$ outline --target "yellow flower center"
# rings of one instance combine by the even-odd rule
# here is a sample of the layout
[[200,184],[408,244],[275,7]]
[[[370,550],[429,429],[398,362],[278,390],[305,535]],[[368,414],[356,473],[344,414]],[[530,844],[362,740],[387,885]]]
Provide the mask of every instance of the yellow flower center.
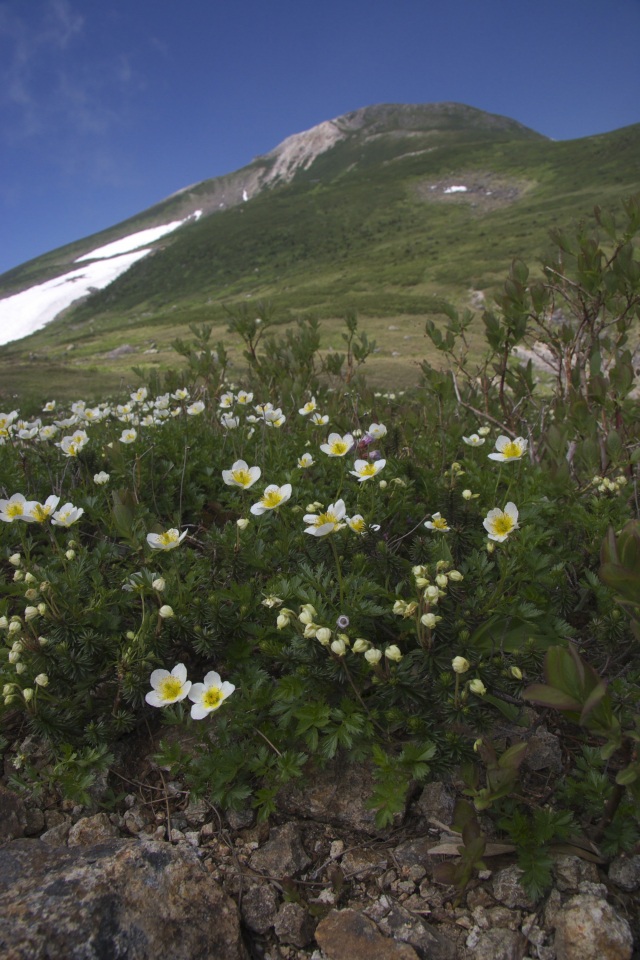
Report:
[[448,525],[446,519],[442,517],[438,517],[433,519],[433,526],[437,529],[442,530],[446,530]]
[[263,506],[268,509],[276,508],[282,501],[282,496],[279,490],[273,490],[264,494],[261,500]]
[[51,512],[50,508],[42,505],[38,503],[31,512],[32,515],[37,522],[44,522],[49,516]]
[[202,697],[202,702],[203,706],[209,709],[217,707],[223,699],[223,695],[221,689],[214,687],[209,687],[204,693]]
[[505,458],[516,458],[521,456],[523,452],[521,446],[513,441],[509,441],[504,447],[501,452]]
[[69,456],[76,456],[77,454],[77,447],[75,443],[70,443],[67,448],[67,451],[66,451]]
[[493,528],[495,533],[499,535],[504,535],[509,533],[514,527],[513,519],[507,514],[503,513],[493,521]]
[[20,502],[16,502],[7,506],[6,512],[7,516],[14,518],[19,517],[23,515],[23,506]]
[[374,463],[369,463],[361,467],[359,471],[360,476],[367,477],[374,476],[376,472],[376,468]]
[[345,454],[349,449],[349,445],[343,441],[334,441],[331,445],[330,450],[333,455],[337,456],[341,456]]
[[334,525],[338,523],[338,519],[333,513],[329,512],[324,512],[326,513],[319,514],[313,523],[314,526],[319,527],[325,524],[330,523],[334,524]]
[[243,469],[239,469],[232,472],[232,478],[237,484],[241,486],[246,487],[250,485],[252,481],[252,479],[248,471]]
[[164,678],[160,681],[158,689],[161,698],[168,702],[175,700],[181,693],[183,684],[179,678],[173,676],[169,676]]
[[168,546],[179,541],[179,535],[175,531],[171,530],[159,535],[159,542],[164,546]]
[[354,532],[360,533],[364,532],[365,524],[363,517],[358,519],[352,519],[350,524],[351,528]]

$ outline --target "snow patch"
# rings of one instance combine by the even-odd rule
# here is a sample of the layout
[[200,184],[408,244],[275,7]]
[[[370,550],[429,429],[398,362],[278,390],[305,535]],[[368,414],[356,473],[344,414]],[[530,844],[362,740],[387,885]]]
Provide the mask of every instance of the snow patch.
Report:
[[140,231],[95,249],[77,258],[75,262],[108,258],[135,250],[152,243],[169,233],[177,229],[191,218],[198,220],[202,214],[201,209],[185,219],[177,221]]
[[461,185],[454,185],[444,189],[444,194],[449,194],[465,192],[468,190],[467,186]]
[[95,290],[103,289],[137,261],[152,251],[148,248],[125,253],[121,256],[98,260],[83,267],[30,288],[0,301],[0,344],[5,344],[26,336],[42,328],[75,301]]

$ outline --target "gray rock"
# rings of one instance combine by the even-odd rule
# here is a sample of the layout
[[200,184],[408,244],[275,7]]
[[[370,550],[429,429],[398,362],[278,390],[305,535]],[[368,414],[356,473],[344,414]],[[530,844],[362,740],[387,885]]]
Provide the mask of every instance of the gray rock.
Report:
[[297,824],[290,822],[280,827],[272,829],[269,840],[261,847],[253,852],[250,858],[250,866],[255,870],[272,877],[294,876],[304,870],[311,862],[304,849]]
[[561,909],[556,918],[555,947],[558,960],[631,960],[633,948],[633,937],[628,923],[603,899],[584,894],[580,894],[570,899]]
[[499,928],[483,931],[474,928],[467,938],[466,945],[472,952],[473,960],[511,960],[518,955],[516,951],[521,940],[520,936],[512,930]]
[[609,880],[625,891],[632,892],[640,888],[640,855],[626,856],[621,855],[615,858],[610,864],[608,874]]
[[341,866],[347,878],[355,876],[359,879],[367,878],[373,875],[378,875],[387,869],[388,863],[388,859],[383,851],[365,848],[356,848],[343,855],[341,862]]
[[522,765],[532,771],[547,770],[557,773],[561,773],[563,769],[562,753],[559,738],[550,732],[544,727],[539,727],[528,739],[528,748]]
[[498,902],[510,908],[520,907],[531,911],[535,905],[520,883],[522,872],[517,866],[510,866],[495,873],[492,879],[492,889],[493,895]]
[[[374,835],[381,833],[375,823],[375,812],[367,807],[367,801],[373,793],[373,775],[369,765],[356,763],[345,763],[337,758],[323,769],[309,773],[306,783],[302,784],[292,781],[284,786],[278,794],[278,809],[290,816],[308,818]],[[399,824],[404,816],[403,812],[396,817]]]
[[265,883],[253,886],[242,895],[241,908],[242,918],[249,928],[258,934],[265,934],[274,924],[278,910],[278,903],[275,891],[270,884]]
[[302,948],[306,947],[313,939],[316,925],[314,919],[301,904],[286,901],[281,907],[274,922],[274,931],[280,942]]
[[125,829],[132,835],[136,835],[142,831],[150,829],[151,825],[151,819],[143,809],[136,805],[125,811],[123,820]]
[[19,838],[24,836],[25,829],[27,822],[27,813],[23,800],[15,793],[0,784],[0,843]]
[[426,785],[423,790],[413,809],[420,816],[428,820],[432,818],[448,825],[452,823],[455,800],[453,793],[444,783],[434,782]]
[[232,830],[242,830],[252,826],[255,819],[255,812],[250,808],[239,810],[229,809],[225,814],[227,821]]
[[24,830],[25,836],[33,836],[40,833],[45,827],[44,811],[38,807],[27,807],[26,812],[26,820]]
[[38,840],[23,839],[0,847],[0,956],[24,960],[47,960],[52,957],[68,960],[103,960],[107,957],[134,960],[171,956],[172,960],[246,960],[236,907],[214,882],[188,846],[173,847],[165,843],[119,840],[93,847],[52,849]]
[[316,940],[326,956],[330,960],[418,960],[418,955],[410,945],[396,942],[383,936],[374,923],[358,911],[351,909],[333,910],[321,921],[316,929]]
[[425,870],[431,876],[434,863],[434,857],[429,854],[430,849],[436,845],[437,841],[425,838],[419,838],[406,841],[394,848],[394,859],[399,866],[410,868],[418,865],[425,869]]
[[556,885],[560,891],[574,893],[578,891],[580,884],[586,881],[596,884],[599,880],[596,864],[572,855],[564,855],[556,858],[554,866],[554,870],[556,877]]
[[432,960],[455,960],[457,953],[455,944],[434,927],[414,916],[401,906],[394,904],[389,912],[379,921],[378,925],[380,930],[397,940],[408,943],[416,949],[421,956],[425,956]]
[[69,821],[64,821],[52,827],[41,835],[40,841],[45,844],[52,847],[59,847],[65,845],[70,831],[71,825]]
[[205,800],[201,799],[195,800],[190,798],[188,805],[184,812],[187,824],[192,827],[198,827],[204,824],[209,814],[209,807]]
[[89,846],[107,841],[119,837],[118,829],[111,823],[106,813],[100,813],[93,816],[80,819],[70,828],[67,841],[69,846]]

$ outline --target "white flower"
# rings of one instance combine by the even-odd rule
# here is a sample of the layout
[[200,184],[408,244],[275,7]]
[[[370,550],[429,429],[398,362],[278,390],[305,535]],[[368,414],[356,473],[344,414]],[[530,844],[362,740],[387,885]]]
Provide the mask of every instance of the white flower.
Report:
[[56,402],[57,401],[53,400],[45,403],[44,407],[42,408],[44,412],[53,412],[56,406]]
[[71,436],[63,437],[61,441],[57,445],[67,457],[75,457],[83,448],[88,443],[89,438],[85,431],[79,430]]
[[155,591],[159,592],[163,592],[166,586],[166,582],[164,578],[158,577],[152,581],[152,587]]
[[334,457],[340,457],[344,456],[351,450],[354,441],[352,435],[348,434],[341,436],[337,433],[330,433],[327,443],[321,444],[320,449],[329,456]]
[[489,458],[500,462],[512,461],[521,459],[526,450],[528,445],[528,441],[520,436],[511,441],[508,437],[500,435],[497,439],[495,443],[496,452],[489,454]]
[[84,508],[79,508],[70,503],[66,503],[57,511],[53,515],[51,519],[51,524],[58,526],[68,527],[80,519],[84,512]]
[[166,669],[156,669],[151,673],[150,682],[153,689],[145,695],[145,701],[153,707],[160,707],[183,700],[189,694],[192,684],[187,679],[187,670],[183,663],[175,665],[170,674]]
[[291,484],[285,484],[281,486],[270,484],[265,489],[264,493],[258,502],[251,506],[250,512],[255,515],[261,515],[268,510],[276,509],[289,499],[292,492],[292,488]]
[[123,430],[120,438],[120,442],[127,444],[133,443],[137,437],[137,432],[133,427],[127,430]]
[[490,433],[490,427],[486,426],[481,426],[483,427],[478,428],[478,433],[480,437],[484,437]]
[[250,522],[247,518],[240,518],[235,522],[239,530],[242,531],[246,530]]
[[221,395],[219,403],[219,407],[226,409],[232,408],[234,403],[234,398],[232,392],[228,392]]
[[359,459],[354,462],[354,470],[348,472],[352,475],[357,477],[359,482],[363,482],[377,475],[385,467],[386,460],[382,459],[375,461],[368,461]]
[[202,413],[205,409],[205,405],[203,401],[196,401],[187,407],[186,410],[187,414],[191,416],[196,416]]
[[367,430],[368,435],[374,439],[382,439],[387,433],[387,429],[385,425],[381,424],[374,423],[370,425],[368,432]]
[[29,504],[29,515],[35,522],[42,523],[49,519],[54,512],[60,500],[59,496],[52,495],[47,498],[44,504],[34,501]]
[[223,413],[220,420],[222,426],[226,429],[230,430],[238,427],[240,422],[238,417],[234,417],[229,414]]
[[261,604],[269,608],[276,608],[282,606],[284,601],[280,598],[276,596],[272,595],[267,595],[261,602]]
[[181,534],[177,528],[172,528],[160,534],[151,533],[147,534],[147,542],[151,549],[167,551],[175,548],[180,545],[186,536],[188,531],[184,530]]
[[485,444],[485,439],[474,433],[467,437],[463,436],[462,438],[464,442],[468,445],[476,447]]
[[205,675],[203,683],[194,683],[188,692],[188,698],[194,702],[191,711],[191,717],[196,720],[205,718],[210,713],[218,709],[226,698],[230,696],[235,690],[235,685],[227,681],[222,682],[219,674],[213,670]]
[[33,502],[27,501],[23,494],[17,493],[7,499],[0,499],[0,520],[9,523],[19,519],[29,522],[34,522],[35,518],[30,515],[30,510]]
[[505,506],[503,511],[498,508],[491,509],[482,523],[487,532],[490,540],[501,542],[505,541],[512,531],[519,528],[518,521],[518,510],[513,502],[509,502]]
[[340,499],[333,504],[330,504],[325,511],[319,514],[304,514],[303,521],[310,525],[305,528],[305,533],[318,537],[324,536],[338,530],[342,529],[344,525],[341,521],[344,519],[346,508],[343,500]]
[[253,393],[249,393],[245,391],[241,390],[236,396],[236,400],[239,404],[244,405],[250,404],[253,399]]
[[178,388],[171,396],[173,399],[181,401],[188,400],[189,398],[189,392],[184,388]]
[[439,512],[432,514],[432,520],[428,521],[424,524],[427,529],[435,530],[441,532],[448,532],[450,529],[445,518],[444,519]]
[[318,412],[314,412],[310,418],[311,423],[317,426],[325,426],[329,421],[328,415],[322,415]]
[[107,483],[110,479],[110,475],[104,471],[99,471],[101,472],[95,474],[93,478],[95,483],[98,485],[103,485]]
[[305,453],[298,459],[297,464],[298,468],[302,469],[306,469],[314,465],[314,460],[309,452]]
[[142,386],[136,391],[130,395],[131,400],[136,403],[141,403],[147,398],[148,392],[146,387]]
[[249,467],[245,460],[237,460],[232,466],[230,470],[222,470],[222,477],[225,484],[239,487],[243,489],[248,489],[261,477],[261,471],[260,467],[256,466]]
[[306,416],[313,413],[317,409],[317,404],[314,396],[303,407],[298,410],[299,414],[303,416]]

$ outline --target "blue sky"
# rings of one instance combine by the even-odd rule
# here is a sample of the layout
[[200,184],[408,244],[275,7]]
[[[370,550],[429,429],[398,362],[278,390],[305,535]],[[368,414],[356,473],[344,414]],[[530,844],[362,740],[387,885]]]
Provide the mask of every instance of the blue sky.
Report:
[[315,4],[299,0],[246,0],[237,4],[215,0],[0,0],[0,273],[56,247],[112,226],[189,184],[240,168],[293,133],[368,104],[455,101],[511,117],[554,139],[571,139],[601,133],[640,121],[640,0],[449,0],[328,0]]

